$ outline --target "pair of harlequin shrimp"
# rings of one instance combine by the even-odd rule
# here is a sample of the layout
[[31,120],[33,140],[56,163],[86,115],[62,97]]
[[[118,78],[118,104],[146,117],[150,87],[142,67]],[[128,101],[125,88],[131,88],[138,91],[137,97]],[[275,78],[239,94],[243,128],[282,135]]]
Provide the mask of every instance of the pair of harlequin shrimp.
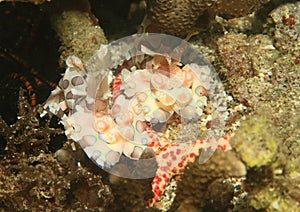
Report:
[[[171,177],[182,173],[187,163],[192,162],[199,153],[200,149],[214,149],[218,147],[224,150],[231,149],[228,141],[230,136],[225,136],[219,139],[197,139],[199,128],[198,120],[203,116],[209,103],[208,96],[218,88],[211,85],[211,71],[208,65],[199,65],[195,63],[182,64],[177,60],[163,54],[157,54],[143,45],[140,45],[141,52],[146,55],[138,66],[132,65],[128,67],[121,66],[124,60],[116,68],[122,68],[114,79],[110,79],[109,72],[113,67],[102,68],[112,57],[116,51],[108,49],[109,45],[102,45],[92,64],[84,65],[80,59],[71,55],[66,61],[67,69],[57,88],[52,92],[45,105],[53,113],[59,116],[65,128],[66,135],[81,145],[88,157],[101,167],[107,170],[119,163],[122,155],[131,160],[136,161],[140,160],[143,152],[147,149],[151,149],[155,153],[156,161],[158,166],[152,186],[154,198],[149,201],[149,206],[153,206],[158,201]],[[175,135],[188,137],[187,141],[179,139],[170,139],[166,134],[172,117],[179,117],[181,124],[187,123],[179,133],[174,131]],[[222,101],[216,100],[216,104],[220,105]],[[111,87],[110,81],[114,80]]]

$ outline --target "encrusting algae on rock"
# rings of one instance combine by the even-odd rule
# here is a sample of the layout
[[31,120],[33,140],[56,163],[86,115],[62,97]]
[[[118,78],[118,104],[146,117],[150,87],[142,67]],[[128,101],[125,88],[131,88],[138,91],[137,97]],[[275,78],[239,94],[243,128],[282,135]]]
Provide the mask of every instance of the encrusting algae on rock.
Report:
[[241,128],[236,131],[236,139],[240,140],[243,142],[233,140],[235,149],[238,153],[243,162],[250,168],[257,168],[269,165],[271,163],[275,161],[276,155],[278,151],[278,146],[280,143],[280,139],[276,135],[276,128],[273,127],[272,121],[267,113],[265,114],[261,113],[259,116],[255,115],[248,119],[242,122]]

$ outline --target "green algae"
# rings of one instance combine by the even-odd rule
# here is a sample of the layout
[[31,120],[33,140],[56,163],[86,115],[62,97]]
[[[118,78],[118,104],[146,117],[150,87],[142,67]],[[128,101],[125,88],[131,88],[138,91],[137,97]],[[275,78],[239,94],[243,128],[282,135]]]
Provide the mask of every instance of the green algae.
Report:
[[273,162],[276,156],[277,152],[278,145],[280,144],[280,140],[276,134],[276,128],[273,126],[271,117],[267,110],[260,114],[251,116],[250,118],[242,122],[241,127],[236,131],[236,135],[233,139],[234,147],[237,152],[242,160],[247,166],[251,168],[256,167],[266,166]]
[[[275,211],[297,211],[299,204],[298,200],[300,196],[299,188],[300,178],[300,148],[299,143],[300,129],[299,127],[300,113],[291,114],[286,111],[290,108],[282,108],[283,111],[280,117],[280,123],[275,122],[277,114],[270,108],[264,105],[263,109],[256,110],[256,114],[250,116],[247,120],[243,121],[240,128],[236,131],[236,135],[233,140],[233,145],[234,149],[238,154],[240,158],[247,166],[247,176],[246,183],[248,195],[247,201],[248,209]],[[287,129],[280,126],[289,126]]]

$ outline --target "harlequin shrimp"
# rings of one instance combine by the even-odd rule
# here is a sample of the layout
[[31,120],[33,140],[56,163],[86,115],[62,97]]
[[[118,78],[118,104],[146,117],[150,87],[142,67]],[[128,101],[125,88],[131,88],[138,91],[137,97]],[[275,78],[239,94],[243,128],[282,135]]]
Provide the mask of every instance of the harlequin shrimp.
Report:
[[[178,38],[161,34],[139,34],[124,38],[106,45],[101,45],[100,50],[85,64],[78,58],[72,55],[66,59],[67,69],[57,88],[52,92],[45,105],[50,111],[60,117],[67,136],[80,144],[87,156],[103,169],[118,176],[137,179],[154,177],[152,184],[154,196],[147,204],[152,207],[159,200],[172,177],[181,174],[187,164],[194,161],[200,150],[199,162],[205,162],[217,148],[225,150],[231,149],[228,141],[231,135],[222,136],[224,126],[227,117],[225,95],[222,85],[212,67],[192,45]],[[144,152],[150,152],[153,157],[144,157]]]

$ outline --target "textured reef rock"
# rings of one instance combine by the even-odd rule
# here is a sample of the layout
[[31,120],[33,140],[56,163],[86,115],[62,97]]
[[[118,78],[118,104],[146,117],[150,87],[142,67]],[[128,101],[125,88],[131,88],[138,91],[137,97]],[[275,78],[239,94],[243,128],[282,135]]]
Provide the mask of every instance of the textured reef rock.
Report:
[[270,15],[275,23],[275,30],[274,34],[275,44],[276,48],[277,48],[283,52],[287,52],[291,54],[299,59],[300,55],[300,3],[298,2],[294,4],[288,4],[281,6],[273,11]]
[[238,157],[243,161],[247,168],[245,187],[247,194],[246,202],[242,208],[249,210],[268,210],[272,211],[299,210],[299,153],[300,147],[299,143],[300,129],[299,123],[300,105],[299,98],[300,94],[299,81],[300,70],[298,61],[299,55],[298,24],[300,20],[298,14],[299,3],[283,5],[274,10],[270,14],[275,27],[270,29],[270,33],[266,35],[248,35],[231,32],[219,38],[217,42],[219,58],[221,62],[220,71],[226,76],[228,85],[232,95],[251,111],[242,122],[233,140],[233,149],[238,153]]
[[269,36],[259,34],[259,35],[248,36],[244,34],[228,33],[218,39],[217,44],[219,59],[221,60],[222,66],[220,71],[225,75],[232,89],[232,95],[245,105],[254,108],[256,108],[261,100],[266,99],[266,91],[272,87],[271,77],[275,72],[274,62],[280,58],[280,53],[273,45],[272,41]]

